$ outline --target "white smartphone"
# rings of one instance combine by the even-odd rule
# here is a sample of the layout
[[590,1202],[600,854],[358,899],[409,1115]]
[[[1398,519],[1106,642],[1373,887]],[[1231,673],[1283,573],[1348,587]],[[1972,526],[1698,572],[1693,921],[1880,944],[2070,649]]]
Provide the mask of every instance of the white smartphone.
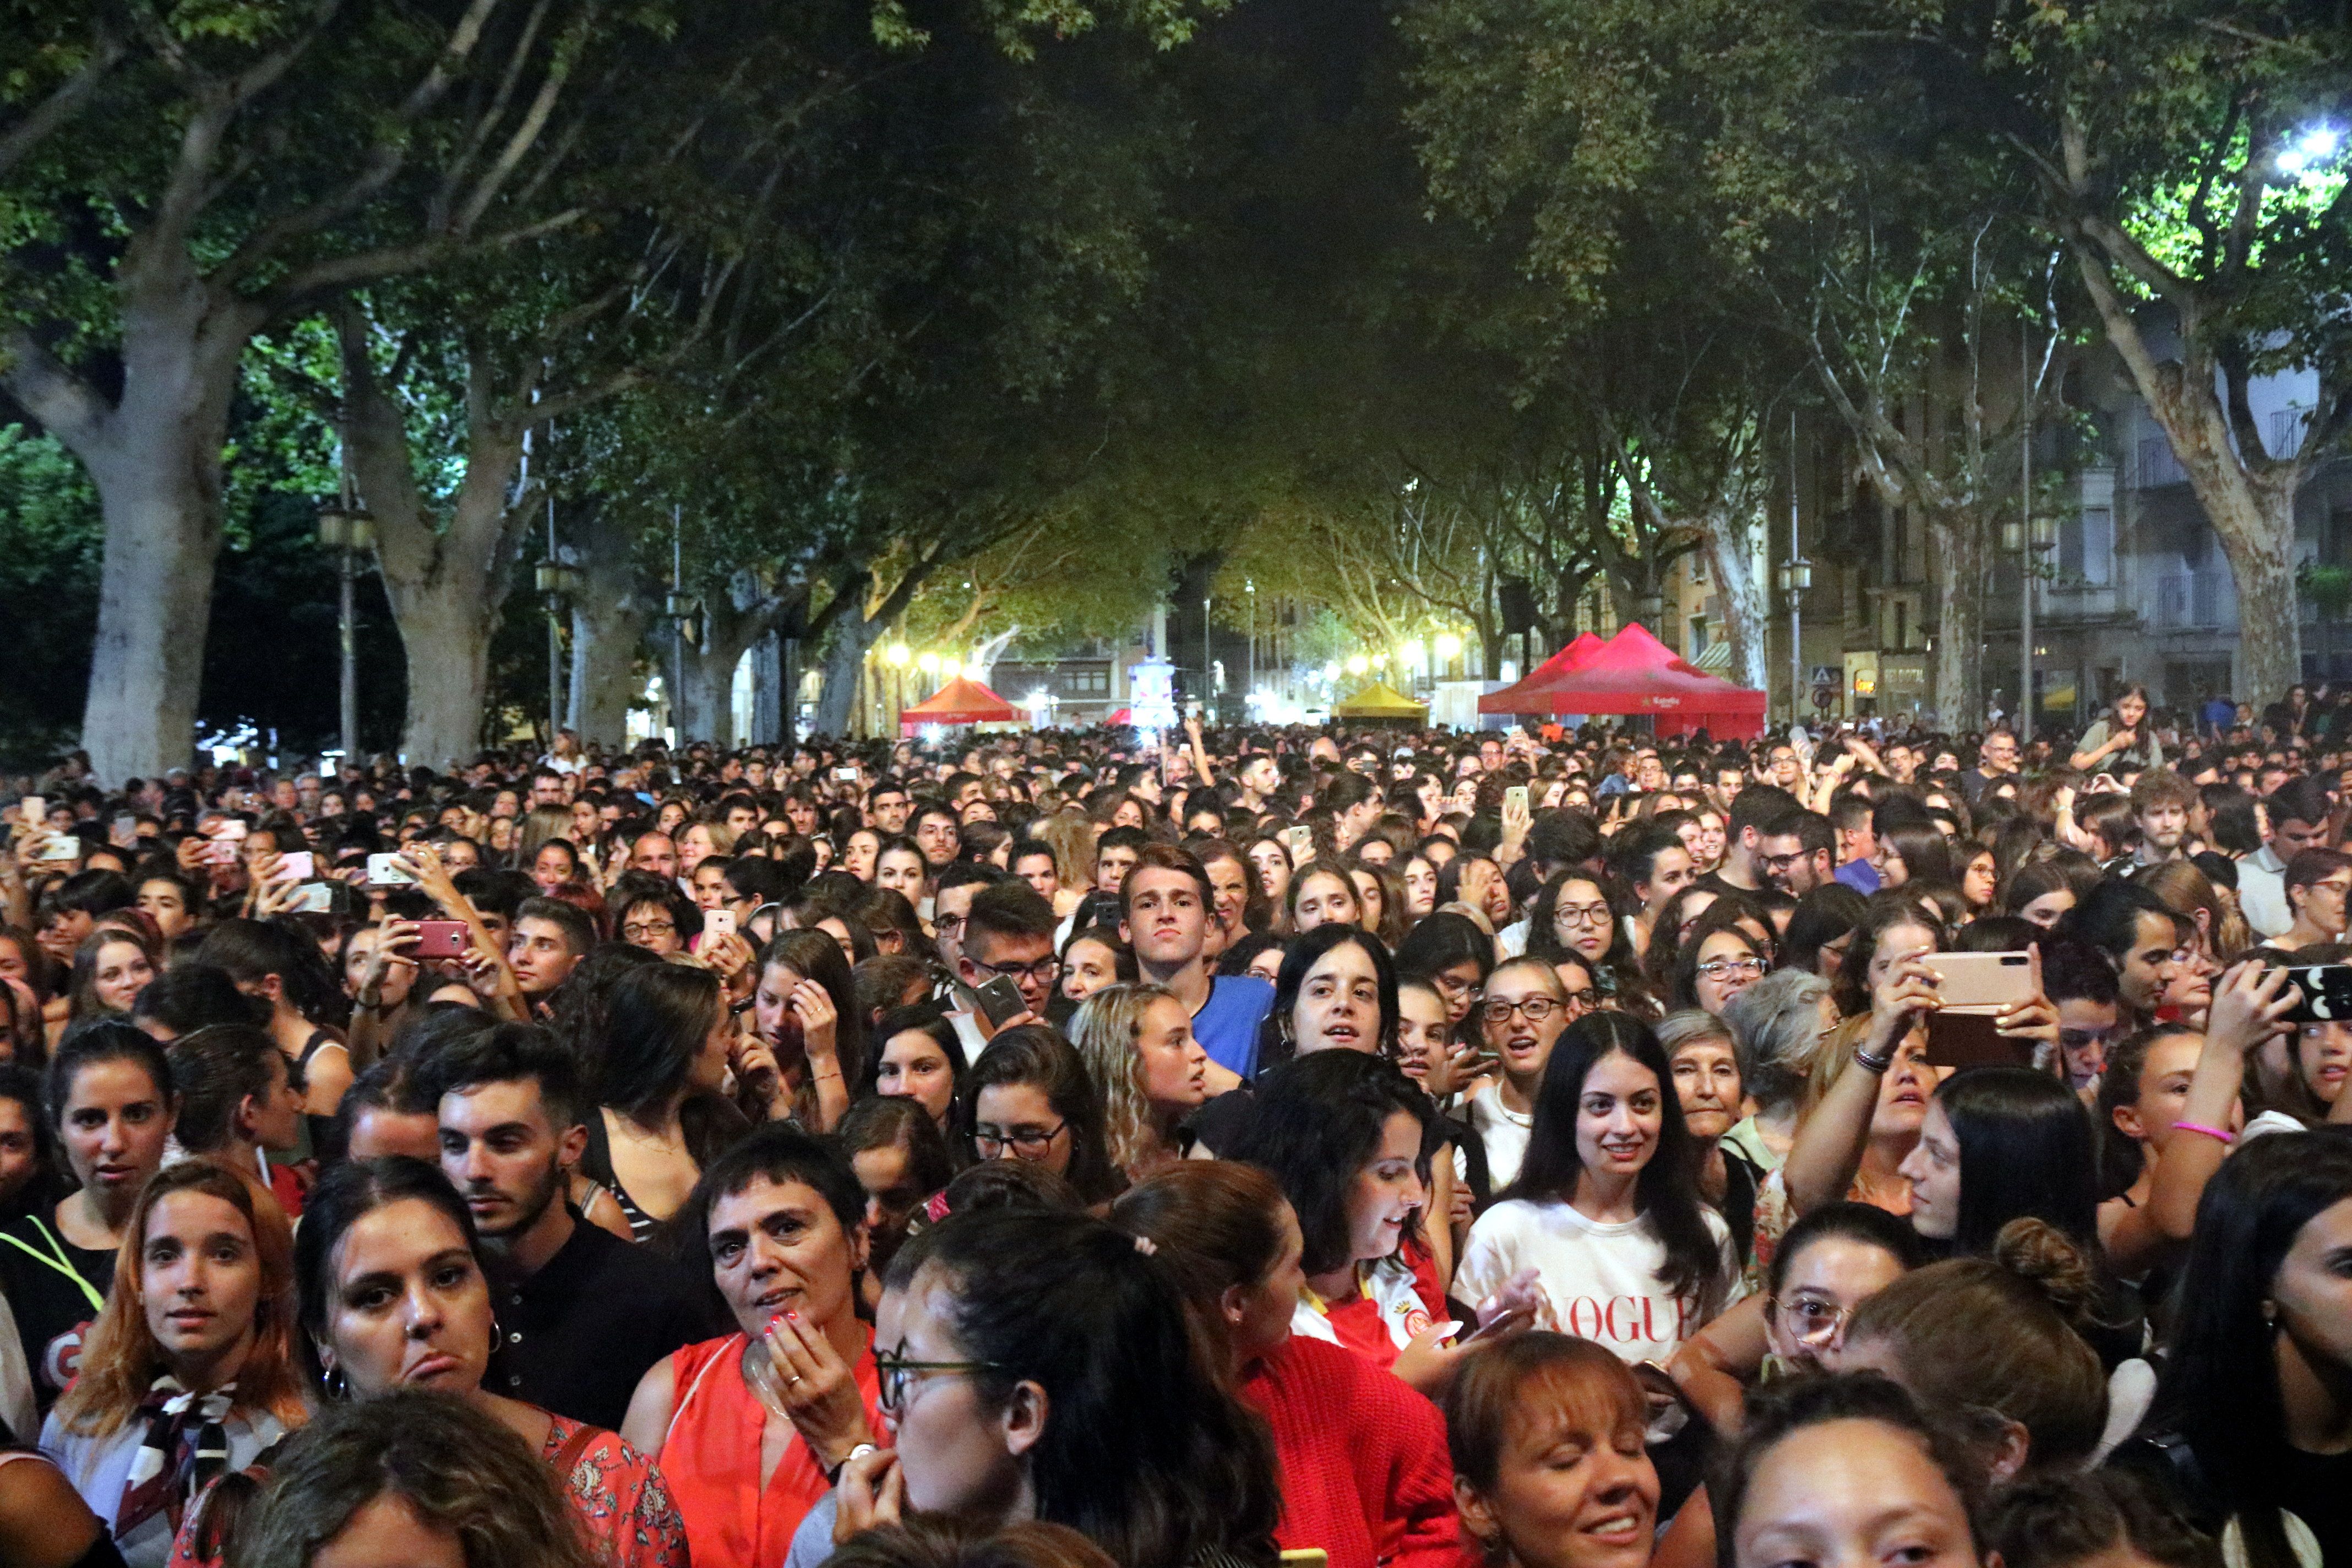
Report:
[[239,818],[230,817],[216,823],[209,836],[217,840],[235,842],[248,837],[248,825]]
[[1507,813],[1514,811],[1518,814],[1524,814],[1528,810],[1529,790],[1526,785],[1506,786],[1505,802]]
[[378,853],[368,856],[368,883],[376,886],[415,886],[416,879],[399,865],[399,856],[390,853]]
[[304,851],[293,851],[281,854],[273,879],[282,881],[303,882],[311,880],[315,875],[313,854]]
[[79,858],[81,851],[80,840],[68,835],[52,835],[45,844],[40,858],[46,862],[69,862]]
[[722,909],[705,911],[703,918],[703,935],[708,936],[724,936],[735,934],[737,930],[736,914],[730,910]]
[[331,885],[322,881],[308,882],[298,889],[287,908],[291,912],[330,913],[331,910]]
[[29,830],[41,826],[46,821],[47,805],[45,797],[37,795],[26,795],[20,800],[18,822],[21,829]]

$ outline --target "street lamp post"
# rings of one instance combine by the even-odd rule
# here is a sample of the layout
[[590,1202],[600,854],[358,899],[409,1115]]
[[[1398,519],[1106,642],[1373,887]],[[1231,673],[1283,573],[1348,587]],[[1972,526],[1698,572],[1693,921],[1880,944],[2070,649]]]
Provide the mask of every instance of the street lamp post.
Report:
[[1796,413],[1791,411],[1790,422],[1790,559],[1777,573],[1779,585],[1786,597],[1790,616],[1790,721],[1792,727],[1801,720],[1802,708],[1803,668],[1801,643],[1801,593],[1811,586],[1811,564],[1801,552]]
[[1255,694],[1255,659],[1256,652],[1255,621],[1255,591],[1254,580],[1245,580],[1245,593],[1247,599],[1248,637],[1249,642],[1246,664],[1247,677],[1244,698],[1244,718],[1246,721],[1248,698]]
[[549,691],[549,741],[551,748],[562,726],[563,686],[561,658],[561,619],[568,598],[577,593],[581,579],[579,570],[551,556],[535,568],[535,586],[545,603],[549,626],[550,687]]
[[346,763],[356,765],[358,752],[355,623],[355,582],[358,556],[373,546],[374,520],[370,512],[347,500],[320,509],[316,532],[320,543],[338,552],[340,661],[340,717],[341,741]]

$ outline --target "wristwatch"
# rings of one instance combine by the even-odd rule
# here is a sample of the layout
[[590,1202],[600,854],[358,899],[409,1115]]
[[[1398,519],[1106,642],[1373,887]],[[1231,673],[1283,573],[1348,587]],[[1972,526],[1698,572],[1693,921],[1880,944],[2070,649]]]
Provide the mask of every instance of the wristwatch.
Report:
[[877,1451],[877,1446],[869,1442],[859,1442],[842,1459],[829,1468],[827,1474],[829,1485],[837,1485],[843,1473],[849,1463],[865,1455]]

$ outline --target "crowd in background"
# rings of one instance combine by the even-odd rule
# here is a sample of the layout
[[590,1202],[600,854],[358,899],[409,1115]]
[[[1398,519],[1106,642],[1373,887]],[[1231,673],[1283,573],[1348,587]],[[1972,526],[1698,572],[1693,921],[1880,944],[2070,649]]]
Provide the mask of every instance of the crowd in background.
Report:
[[459,769],[207,767],[100,782],[76,758],[0,795],[0,1564],[699,1568],[1024,1568],[1447,1567],[1676,1568],[1703,1563],[2317,1564],[2352,1553],[2352,977],[2351,725],[2326,689],[2164,721],[2136,687],[2080,735],[1932,734],[1879,722],[1735,742],[1585,730],[1030,733],[916,742],[489,753]]

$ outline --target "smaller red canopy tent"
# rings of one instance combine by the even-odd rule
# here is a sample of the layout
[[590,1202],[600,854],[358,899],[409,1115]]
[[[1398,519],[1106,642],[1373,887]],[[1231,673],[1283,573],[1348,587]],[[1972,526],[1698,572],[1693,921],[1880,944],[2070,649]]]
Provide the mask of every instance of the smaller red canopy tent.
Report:
[[1532,714],[1649,714],[1661,733],[1682,733],[1703,726],[1718,739],[1752,739],[1762,732],[1768,696],[1703,672],[1680,658],[1637,622],[1626,626],[1613,639],[1577,662],[1538,682],[1542,669],[1515,686],[1480,699],[1480,710]]
[[930,724],[955,726],[991,722],[1013,722],[1022,719],[1024,714],[983,685],[960,676],[951,679],[929,700],[901,710],[902,734],[912,734],[920,725]]

